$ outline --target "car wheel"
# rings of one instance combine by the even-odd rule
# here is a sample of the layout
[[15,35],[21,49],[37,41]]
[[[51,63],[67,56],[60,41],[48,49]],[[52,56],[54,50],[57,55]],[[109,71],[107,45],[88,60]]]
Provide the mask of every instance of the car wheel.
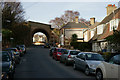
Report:
[[96,80],[103,80],[103,75],[101,71],[99,69],[96,73]]
[[60,57],[60,63],[62,63],[62,59]]
[[51,57],[54,59],[54,56]]
[[85,72],[86,75],[88,76],[90,73],[90,71],[88,67],[86,67]]
[[75,63],[73,63],[73,69],[76,70],[77,68]]

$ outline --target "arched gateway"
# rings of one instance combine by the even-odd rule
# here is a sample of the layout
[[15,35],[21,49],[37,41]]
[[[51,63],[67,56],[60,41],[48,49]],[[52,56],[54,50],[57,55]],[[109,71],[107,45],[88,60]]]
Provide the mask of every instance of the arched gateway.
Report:
[[48,43],[49,42],[51,38],[51,25],[41,23],[30,21],[28,23],[31,29],[30,32],[30,44],[34,43],[33,42],[33,35],[37,32],[41,32],[45,34],[47,38]]

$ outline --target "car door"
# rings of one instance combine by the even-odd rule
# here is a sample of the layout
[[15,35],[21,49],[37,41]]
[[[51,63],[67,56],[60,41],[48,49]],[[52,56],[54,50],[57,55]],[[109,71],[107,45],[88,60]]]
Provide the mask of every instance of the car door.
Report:
[[85,55],[84,53],[80,55],[80,61],[79,62],[80,68],[84,70],[86,66]]
[[82,59],[81,59],[83,55],[82,52],[81,54],[77,56],[77,64],[80,69],[83,67],[81,67],[82,61]]
[[77,55],[74,59],[75,63],[77,66],[78,68],[79,66],[79,61],[81,53]]
[[[117,55],[113,57],[112,57],[109,62],[110,63],[106,63],[105,65],[106,75],[108,78],[118,78],[119,74],[118,74],[120,66],[119,64],[116,64],[116,60],[120,58],[120,57],[118,58]],[[119,61],[120,61],[120,60],[119,60]]]
[[62,53],[61,58],[63,62],[65,60],[65,56],[68,54],[64,53],[63,49],[61,53],[61,55]]
[[69,50],[68,52],[64,52],[64,56],[63,54],[64,57],[63,58],[64,62],[67,58],[70,52]]

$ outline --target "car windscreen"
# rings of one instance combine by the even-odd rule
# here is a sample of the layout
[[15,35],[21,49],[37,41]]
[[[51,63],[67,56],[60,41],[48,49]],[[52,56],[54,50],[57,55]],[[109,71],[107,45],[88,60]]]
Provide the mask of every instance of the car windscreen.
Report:
[[65,49],[58,49],[58,52],[62,52],[67,53],[69,52]]
[[81,52],[79,51],[70,51],[70,55],[76,55]]
[[95,60],[100,61],[104,61],[103,57],[99,54],[86,54],[86,60]]
[[114,63],[120,65],[120,53],[119,55],[115,55],[114,58]]
[[8,53],[6,52],[2,52],[2,61],[9,61],[10,57]]

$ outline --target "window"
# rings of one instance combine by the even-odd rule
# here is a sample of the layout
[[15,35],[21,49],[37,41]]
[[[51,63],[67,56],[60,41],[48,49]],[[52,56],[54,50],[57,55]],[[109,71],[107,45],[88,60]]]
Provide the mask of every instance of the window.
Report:
[[76,55],[81,52],[79,51],[70,51],[70,55]]
[[114,64],[120,65],[120,55],[115,55],[117,56],[112,57],[109,62],[109,63]]
[[10,56],[9,56],[8,52],[2,52],[2,61],[9,61],[10,60]]
[[103,33],[103,30],[105,26],[105,24],[100,24],[102,25],[98,25],[97,28],[97,33],[98,35]]
[[95,54],[89,53],[87,54],[86,55],[86,60],[92,60],[103,61],[104,60],[102,56],[99,54]]
[[113,29],[114,27],[115,31],[118,27],[119,21],[119,19],[114,19],[110,21],[110,31],[114,30]]
[[81,54],[80,57],[81,59],[85,59],[85,54]]

